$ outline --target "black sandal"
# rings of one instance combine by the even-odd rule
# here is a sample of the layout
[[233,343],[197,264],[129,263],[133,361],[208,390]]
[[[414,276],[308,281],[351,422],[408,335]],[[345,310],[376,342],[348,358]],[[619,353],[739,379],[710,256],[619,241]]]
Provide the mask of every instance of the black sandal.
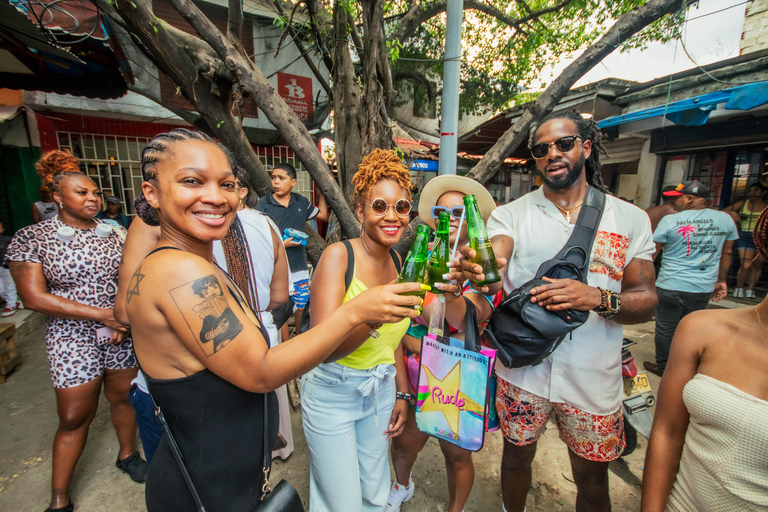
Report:
[[73,512],[74,510],[74,504],[70,497],[70,499],[69,503],[67,506],[55,509],[49,508],[46,509],[45,512]]

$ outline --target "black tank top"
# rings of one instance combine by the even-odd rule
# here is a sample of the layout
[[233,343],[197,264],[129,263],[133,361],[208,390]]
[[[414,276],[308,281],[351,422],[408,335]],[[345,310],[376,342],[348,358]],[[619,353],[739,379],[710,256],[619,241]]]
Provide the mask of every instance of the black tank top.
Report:
[[[262,465],[265,449],[270,451],[276,440],[279,420],[276,394],[272,392],[266,394],[252,393],[244,390],[206,370],[178,379],[158,380],[145,375],[156,402],[163,411],[175,439],[184,458],[185,465],[206,509],[211,512],[252,512],[259,503],[263,481]],[[196,510],[196,506],[164,435],[150,467],[146,484],[146,503],[148,512],[187,512]],[[266,398],[269,411],[269,447],[263,447],[263,402]],[[268,334],[261,324],[259,328],[269,347]],[[238,293],[230,292],[242,309]],[[164,249],[176,249],[169,247],[161,247],[152,252]]]

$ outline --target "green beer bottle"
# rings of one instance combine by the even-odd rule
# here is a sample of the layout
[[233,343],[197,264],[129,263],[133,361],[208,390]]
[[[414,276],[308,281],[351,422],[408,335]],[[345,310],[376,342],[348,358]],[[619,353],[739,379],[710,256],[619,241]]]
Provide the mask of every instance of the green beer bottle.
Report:
[[438,283],[445,283],[446,281],[443,276],[450,271],[448,264],[450,257],[449,227],[450,221],[450,214],[446,212],[440,212],[437,225],[435,244],[432,249],[428,265],[428,280],[427,284],[430,285],[434,294],[442,294],[445,292],[434,286]]
[[501,276],[498,270],[495,255],[474,195],[465,195],[464,200],[468,232],[470,246],[476,253],[475,257],[471,259],[472,262],[481,266],[485,279],[477,284],[482,285],[492,284],[501,280]]
[[[423,284],[427,284],[428,245],[430,230],[429,226],[423,224],[418,226],[415,238],[403,264],[397,283],[410,282]],[[419,296],[423,299],[425,295],[425,289],[415,292],[407,292],[402,295],[408,295]]]

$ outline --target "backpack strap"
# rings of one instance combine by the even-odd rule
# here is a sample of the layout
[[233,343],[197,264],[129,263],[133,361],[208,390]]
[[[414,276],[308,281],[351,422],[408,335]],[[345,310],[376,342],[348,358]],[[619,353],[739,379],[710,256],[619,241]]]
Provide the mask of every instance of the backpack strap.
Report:
[[346,248],[347,254],[347,268],[345,274],[345,294],[351,285],[352,281],[354,277],[354,268],[355,262],[354,253],[353,249],[349,240],[343,240],[342,242]]
[[603,212],[606,200],[605,194],[590,185],[587,189],[580,213],[571,235],[564,247],[557,254],[552,260],[561,260],[569,262],[581,269],[583,277],[587,275],[589,265],[591,250]]
[[398,253],[396,252],[394,248],[390,247],[389,251],[390,255],[392,258],[395,266],[398,273],[399,274],[401,270],[401,265]]

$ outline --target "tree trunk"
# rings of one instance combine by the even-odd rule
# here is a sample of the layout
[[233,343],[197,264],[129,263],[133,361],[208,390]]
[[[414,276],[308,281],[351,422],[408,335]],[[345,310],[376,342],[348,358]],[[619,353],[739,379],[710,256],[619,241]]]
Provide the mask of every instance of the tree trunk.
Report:
[[[361,115],[362,147],[364,155],[377,148],[392,149],[394,145],[392,128],[386,118],[386,96],[383,84],[387,82],[387,76],[391,78],[386,46],[382,38],[384,0],[361,0],[362,7],[364,56],[363,61],[363,107]],[[382,69],[382,77],[378,74]]]
[[337,0],[333,7],[334,60],[335,64],[332,71],[334,88],[335,93],[333,97],[334,108],[335,146],[338,176],[340,184],[347,199],[351,202],[353,190],[351,178],[356,173],[363,156],[362,135],[360,125],[360,93],[351,56],[348,42],[349,30],[355,28],[348,25],[348,17],[344,6]]
[[[645,4],[621,16],[610,29],[562,72],[539,97],[499,139],[480,161],[467,175],[482,183],[487,182],[500,168],[504,160],[528,137],[530,128],[550,112],[577,81],[616,48],[616,42],[625,41],[650,24],[665,15],[676,11],[681,5],[680,0],[650,0]],[[694,0],[685,0],[685,4],[690,4]]]
[[228,40],[199,9],[189,0],[170,0],[173,6],[195,30],[214,50],[224,62],[228,69],[237,77],[239,86],[248,91],[267,118],[286,140],[288,145],[302,162],[324,195],[328,203],[336,214],[345,236],[355,237],[359,229],[359,223],[337,186],[327,165],[314,143],[306,128],[250,59],[246,58],[237,51]]

